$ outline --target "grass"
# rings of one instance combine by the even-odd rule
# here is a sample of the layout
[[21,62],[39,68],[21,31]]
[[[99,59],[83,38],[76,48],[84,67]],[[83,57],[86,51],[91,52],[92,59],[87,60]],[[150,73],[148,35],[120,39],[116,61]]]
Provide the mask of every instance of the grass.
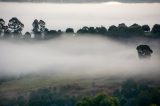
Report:
[[[102,89],[102,90],[107,87],[110,87],[118,85],[122,82],[122,80],[116,79],[110,79],[106,77],[90,77],[69,75],[48,75],[44,76],[40,75],[26,75],[26,76],[5,82],[0,85],[0,93],[4,93],[15,92],[13,93],[20,92],[28,92],[33,91],[39,89],[47,88],[58,87],[58,88],[69,85],[77,85],[83,88],[85,88],[77,92],[91,91],[90,90]],[[93,88],[93,84],[94,82],[95,86]]]

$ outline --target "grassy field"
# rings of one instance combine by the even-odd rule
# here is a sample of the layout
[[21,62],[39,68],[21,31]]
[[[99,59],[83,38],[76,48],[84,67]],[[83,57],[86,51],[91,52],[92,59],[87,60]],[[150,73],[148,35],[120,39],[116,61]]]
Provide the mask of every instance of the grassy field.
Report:
[[[65,76],[57,75],[48,75],[44,76],[40,75],[27,75],[22,77],[16,78],[15,79],[4,82],[0,85],[0,92],[2,96],[2,93],[4,97],[15,97],[18,95],[25,95],[29,93],[30,92],[40,89],[48,88],[51,89],[57,88],[58,89],[61,91],[68,91],[65,93],[78,95],[81,94],[88,94],[100,92],[106,92],[110,93],[119,87],[119,86],[123,80],[122,78],[121,80],[118,78],[111,78],[103,76],[104,77],[95,77],[75,76],[63,75]],[[13,96],[10,96],[11,95]]]

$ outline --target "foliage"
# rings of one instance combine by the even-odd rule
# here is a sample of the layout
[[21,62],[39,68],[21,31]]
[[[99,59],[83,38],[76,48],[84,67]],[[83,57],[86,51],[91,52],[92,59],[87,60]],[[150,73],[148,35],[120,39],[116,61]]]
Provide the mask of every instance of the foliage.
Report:
[[[81,35],[85,34],[92,35],[100,35],[112,37],[116,38],[123,37],[132,37],[136,36],[145,37],[153,37],[151,38],[157,37],[155,38],[160,37],[160,26],[159,24],[155,24],[150,32],[150,27],[147,25],[143,25],[141,26],[137,24],[136,23],[130,26],[125,25],[125,23],[122,23],[117,26],[113,25],[111,25],[107,30],[107,28],[103,26],[97,27],[89,27],[85,26],[77,30],[78,31],[74,34]],[[64,33],[60,30],[57,31],[52,29],[50,30],[46,28],[46,24],[45,21],[41,20],[35,19],[32,24],[33,27],[32,32],[27,32],[23,35],[22,36],[22,31],[24,27],[24,25],[18,18],[14,17],[11,20],[10,18],[8,25],[5,25],[5,21],[4,20],[0,18],[0,34],[1,38],[11,38],[11,36],[15,36],[13,37],[16,38],[27,40],[28,40],[33,38],[37,40],[46,40],[54,38],[59,36]],[[75,32],[73,28],[67,28],[65,32],[66,33],[73,33]],[[33,35],[32,37],[30,36]]]
[[13,17],[13,18],[9,20],[8,26],[9,30],[13,33],[14,37],[20,38],[21,34],[21,30],[22,31],[24,27],[24,23],[23,25],[16,17]]
[[66,31],[66,33],[74,33],[74,29],[72,28],[67,28]]
[[155,24],[152,29],[152,31],[151,31],[154,35],[159,37],[160,35],[160,24]]
[[142,29],[144,32],[149,32],[150,30],[150,29],[149,25],[144,25],[143,24]]
[[117,91],[115,91],[114,95],[118,98],[120,102],[120,106],[150,106],[155,105],[159,106],[160,104],[160,90],[157,88],[150,87],[146,84],[138,84],[134,81],[132,80],[128,80],[124,82],[121,89]]
[[153,52],[149,46],[147,45],[139,45],[138,47],[137,45],[137,49],[136,47],[139,57],[140,58],[149,58]]
[[103,93],[102,93],[100,94],[99,94],[93,97],[91,96],[85,97],[80,101],[77,102],[76,106],[118,106],[118,99],[115,97],[109,96]]

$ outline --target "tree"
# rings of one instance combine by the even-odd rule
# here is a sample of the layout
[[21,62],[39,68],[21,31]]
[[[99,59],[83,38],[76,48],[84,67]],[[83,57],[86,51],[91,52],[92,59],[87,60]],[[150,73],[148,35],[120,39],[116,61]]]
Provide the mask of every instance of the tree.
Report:
[[96,31],[98,34],[102,34],[103,35],[107,33],[107,29],[103,26],[99,27],[96,27]]
[[113,94],[118,98],[120,102],[120,106],[153,106],[151,105],[155,106],[159,106],[160,104],[159,97],[160,99],[160,93],[159,88],[155,87],[147,86],[149,85],[145,82],[146,83],[139,82],[141,83],[137,82],[133,81],[135,80],[130,79],[128,80],[123,82],[121,88]]
[[8,27],[9,26],[4,26],[3,29],[4,29],[4,33],[3,38],[10,38],[11,37],[11,33]]
[[118,106],[118,99],[115,97],[109,96],[103,93],[99,94],[94,97],[90,96],[92,97],[85,97],[80,101],[77,102],[76,106]]
[[5,24],[5,21],[4,20],[0,18],[0,35],[3,31],[3,28]]
[[160,35],[160,24],[155,24],[153,27],[151,32],[154,34]]
[[149,25],[144,25],[143,24],[142,29],[144,32],[149,32],[150,30],[150,29]]
[[18,34],[18,38],[20,34],[21,36],[21,31],[22,31],[24,27],[24,23],[23,25],[16,17],[13,17],[13,18],[9,20],[8,27],[10,29],[14,36],[17,36]]
[[39,24],[39,28],[42,34],[45,30],[45,22],[42,20],[40,20],[38,24]]
[[118,25],[118,35],[123,36],[128,36],[128,27],[123,23],[122,23]]
[[83,27],[83,28],[78,30],[77,33],[82,34],[97,34],[97,32],[96,28],[92,27],[88,27],[87,26]]
[[97,32],[95,28],[93,27],[89,27],[88,29],[88,33],[91,34],[96,34]]
[[125,98],[131,98],[136,96],[138,92],[138,87],[135,81],[134,81],[130,79],[126,81],[122,84],[122,86],[123,90],[122,88],[121,92]]
[[88,32],[88,27],[86,26],[82,28],[77,31],[78,34],[83,34]]
[[136,47],[138,54],[139,58],[149,58],[153,52],[149,46],[147,45],[139,45],[138,47],[137,45],[137,49]]
[[72,28],[67,28],[66,31],[66,33],[74,33],[74,29]]
[[24,36],[25,41],[26,40],[31,39],[31,34],[28,32],[26,32]]
[[111,36],[117,35],[118,28],[114,25],[113,25],[109,27],[108,32]]
[[51,39],[55,37],[58,37],[59,33],[55,30],[49,30],[51,31],[47,31],[47,33],[45,37],[45,39]]
[[37,19],[35,19],[32,24],[33,28],[32,32],[33,31],[35,33],[37,33],[39,30],[39,23]]
[[0,35],[1,37],[4,33],[4,31],[5,21],[3,19],[0,19]]
[[43,20],[37,21],[39,20],[35,19],[32,24],[33,28],[32,30],[35,38],[37,39],[41,39],[45,38],[46,35],[48,30],[45,26],[46,24]]
[[32,30],[34,35],[34,38],[39,39],[41,38],[39,27],[39,23],[37,19],[35,19],[32,24],[33,28]]
[[129,33],[133,35],[143,35],[143,30],[141,26],[137,24],[134,24],[130,26],[129,29]]

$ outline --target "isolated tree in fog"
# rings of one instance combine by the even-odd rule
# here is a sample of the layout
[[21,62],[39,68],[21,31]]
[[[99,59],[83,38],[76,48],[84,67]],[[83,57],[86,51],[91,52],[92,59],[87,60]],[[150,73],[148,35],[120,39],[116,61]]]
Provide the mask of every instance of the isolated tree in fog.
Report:
[[13,18],[9,20],[8,27],[15,36],[18,35],[20,35],[22,30],[23,30],[24,26],[24,24],[23,24],[15,17],[13,17]]
[[153,52],[149,46],[147,45],[139,45],[138,47],[137,45],[137,49],[136,47],[138,54],[139,58],[146,58],[150,57]]
[[160,34],[160,24],[155,24],[153,27],[151,32],[154,34]]
[[66,33],[74,33],[74,29],[72,28],[67,28],[66,31]]
[[150,29],[149,25],[144,25],[143,24],[142,29],[144,32],[149,32],[150,30]]

